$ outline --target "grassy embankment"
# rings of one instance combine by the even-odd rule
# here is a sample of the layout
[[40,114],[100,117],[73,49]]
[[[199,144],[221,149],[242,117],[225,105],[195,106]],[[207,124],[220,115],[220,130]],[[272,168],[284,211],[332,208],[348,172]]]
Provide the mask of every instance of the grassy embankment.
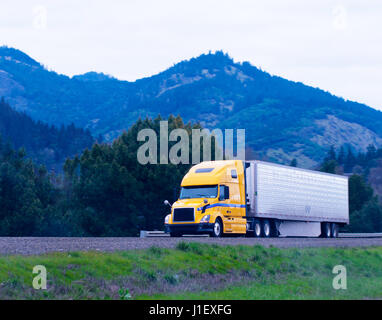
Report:
[[[85,252],[56,253],[37,256],[0,256],[0,299],[174,299],[369,299],[382,298],[382,247],[372,248],[323,248],[287,249],[241,246],[224,246],[182,243],[175,249],[162,249],[154,247],[147,250],[136,250],[112,253]],[[44,265],[48,273],[48,281],[47,290],[36,290],[32,288],[32,270],[35,265]],[[334,290],[332,286],[333,276],[332,270],[335,265],[344,265],[347,269],[347,290]]]

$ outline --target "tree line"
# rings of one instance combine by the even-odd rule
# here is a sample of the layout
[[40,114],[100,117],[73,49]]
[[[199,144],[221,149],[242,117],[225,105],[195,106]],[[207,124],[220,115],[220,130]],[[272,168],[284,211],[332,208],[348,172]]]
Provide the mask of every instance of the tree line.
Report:
[[382,163],[382,148],[377,149],[374,145],[369,145],[366,152],[355,153],[351,147],[342,146],[337,152],[333,146],[329,150],[319,169],[324,172],[339,174],[345,174],[349,176],[349,201],[350,223],[345,229],[346,231],[357,232],[382,232],[382,206],[378,195],[376,195],[370,183],[374,179],[372,171],[378,168]]
[[[155,119],[139,119],[134,125],[111,144],[96,143],[80,155],[67,160],[63,167],[63,174],[59,175],[50,173],[42,166],[37,165],[27,158],[24,150],[14,151],[9,144],[0,141],[0,235],[5,236],[135,236],[142,230],[162,229],[164,216],[168,213],[168,208],[162,205],[164,199],[175,200],[179,184],[182,178],[189,169],[190,165],[140,165],[137,160],[137,151],[141,143],[137,142],[138,131],[144,128],[151,128],[159,135],[160,116]],[[178,128],[186,129],[191,137],[191,130],[201,128],[198,124],[185,124],[181,118],[170,116],[168,120],[169,124],[169,131]]]
[[[172,202],[176,199],[180,182],[191,165],[140,165],[137,160],[137,151],[142,142],[137,142],[138,131],[144,128],[151,128],[159,135],[159,124],[161,120],[160,116],[155,119],[140,119],[117,139],[112,144],[96,143],[90,148],[85,149],[82,154],[66,160],[61,174],[49,172],[44,166],[37,164],[28,158],[24,149],[15,150],[9,143],[0,138],[0,236],[137,236],[140,230],[161,230],[163,226],[163,219],[170,209],[162,205],[164,198]],[[345,230],[357,232],[371,232],[382,231],[382,209],[372,189],[362,174],[352,174],[349,179],[350,201],[350,225]],[[321,166],[321,171],[338,172],[341,166],[338,161],[339,154],[331,149]],[[192,129],[200,129],[200,124],[184,123],[181,117],[169,116],[169,131],[178,128],[186,129],[190,136]],[[369,160],[381,152],[370,150],[369,155],[365,155]],[[356,156],[361,159],[365,156]]]

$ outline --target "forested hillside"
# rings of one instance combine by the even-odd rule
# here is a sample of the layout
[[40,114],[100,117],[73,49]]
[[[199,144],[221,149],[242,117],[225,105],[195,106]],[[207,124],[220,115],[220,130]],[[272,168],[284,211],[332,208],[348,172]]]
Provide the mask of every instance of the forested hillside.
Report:
[[[134,125],[111,144],[94,144],[91,150],[87,149],[78,157],[66,161],[63,175],[48,173],[44,167],[35,165],[22,151],[15,151],[8,145],[0,141],[0,236],[35,236],[39,235],[50,236],[137,236],[141,229],[150,230],[163,228],[163,220],[169,209],[163,205],[163,199],[174,200],[180,181],[188,169],[189,165],[140,165],[137,161],[137,149],[141,143],[136,142],[137,132],[143,128],[152,128],[159,134],[159,122],[161,118],[154,119],[138,120]],[[169,117],[169,129],[184,128],[191,134],[191,128],[200,128],[199,125],[184,124],[180,117]]]
[[[189,170],[189,165],[140,165],[137,161],[137,150],[142,142],[137,142],[136,136],[139,129],[152,128],[159,134],[159,122],[161,118],[138,120],[134,125],[111,144],[94,144],[91,149],[86,149],[80,156],[67,160],[64,166],[62,175],[50,173],[42,166],[37,165],[27,158],[24,150],[16,151],[0,140],[0,236],[137,236],[140,230],[163,230],[163,218],[168,214],[169,208],[163,205],[163,200],[175,201],[179,191],[178,187],[184,175]],[[380,204],[362,174],[350,176],[350,198],[351,224],[347,229],[353,231],[382,232],[382,210]],[[192,128],[201,128],[198,124],[185,124],[180,117],[169,117],[169,129],[184,128],[191,134]],[[322,165],[322,171],[334,172],[338,167],[329,156]]]
[[156,75],[133,82],[121,81],[101,73],[92,72],[71,78],[46,69],[39,63],[20,51],[12,48],[2,47],[0,51],[0,92],[14,108],[24,111],[35,119],[56,125],[73,123],[77,126],[90,129],[94,136],[102,135],[107,142],[116,138],[139,118],[148,116],[153,118],[160,114],[166,118],[171,114],[179,115],[186,121],[199,122],[206,128],[246,128],[246,141],[249,150],[260,158],[288,164],[295,157],[301,166],[312,167],[320,163],[328,148],[333,144],[338,148],[345,144],[351,145],[355,152],[365,151],[368,145],[382,146],[382,113],[362,104],[348,101],[319,89],[271,75],[247,62],[239,63],[223,52],[209,53],[176,64],[172,67]]
[[4,141],[8,142],[16,149],[25,148],[28,154],[36,163],[45,164],[49,169],[62,170],[62,165],[66,158],[79,154],[86,148],[90,148],[95,141],[88,130],[77,128],[72,124],[67,126],[61,125],[60,128],[37,121],[32,120],[27,114],[18,112],[5,102],[4,98],[0,98],[0,134]]
[[[95,144],[90,150],[86,150],[81,156],[66,161],[64,169],[67,186],[70,186],[72,196],[69,207],[78,219],[78,225],[85,235],[98,236],[110,236],[137,235],[140,230],[149,230],[162,229],[164,217],[170,209],[162,204],[165,199],[173,202],[177,196],[180,182],[190,167],[189,165],[175,165],[171,164],[165,165],[140,165],[137,160],[137,150],[142,143],[137,141],[138,131],[144,128],[151,128],[159,135],[159,123],[162,118],[158,117],[154,120],[149,119],[139,120],[127,131],[111,144]],[[180,128],[185,128],[190,136],[192,128],[200,128],[199,125],[184,124],[181,117],[169,117],[169,130]],[[176,143],[172,142],[169,148]]]

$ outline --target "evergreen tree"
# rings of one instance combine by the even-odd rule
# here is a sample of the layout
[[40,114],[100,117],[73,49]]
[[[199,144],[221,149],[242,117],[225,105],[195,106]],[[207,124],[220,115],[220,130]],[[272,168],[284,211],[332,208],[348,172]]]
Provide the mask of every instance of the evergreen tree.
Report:
[[17,151],[13,150],[9,145],[4,145],[0,140],[0,236],[35,236],[44,234],[43,226],[45,221],[48,219],[58,195],[56,190],[50,182],[50,177],[44,167],[37,167],[27,158],[24,148]]
[[352,212],[351,217],[350,216],[351,221],[350,225],[347,227],[348,231],[353,232],[363,232],[367,233],[382,232],[382,208],[376,199],[377,198],[373,198],[373,199],[367,202],[360,210]]
[[335,149],[333,145],[332,145],[329,150],[324,160],[326,161],[330,161],[335,160],[337,159]]
[[345,161],[344,167],[344,171],[348,173],[351,173],[353,168],[356,164],[356,158],[351,148],[352,147],[348,147],[348,148]]
[[373,198],[373,189],[368,185],[366,183],[363,177],[359,175],[352,175],[349,179],[349,209],[350,213],[359,210],[369,201]]
[[326,160],[321,166],[320,171],[323,172],[335,174],[336,172],[337,162],[334,160]]
[[[168,213],[168,207],[162,205],[165,199],[174,201],[174,191],[178,188],[182,178],[189,169],[190,165],[174,165],[170,163],[166,165],[141,165],[137,160],[137,151],[142,142],[137,141],[138,132],[143,129],[151,128],[159,135],[161,116],[153,120],[147,118],[143,120],[139,119],[128,131],[124,133],[110,145],[106,144],[94,144],[90,150],[85,150],[81,157],[66,161],[65,165],[66,185],[72,185],[73,192],[70,201],[72,205],[71,211],[75,211],[78,218],[78,222],[85,235],[98,236],[137,236],[140,229],[147,230],[162,229],[164,216]],[[185,129],[191,136],[192,129],[200,128],[199,125],[184,124],[182,118],[170,116],[168,120],[169,131],[179,128]],[[169,149],[177,142],[172,142],[169,145]],[[159,137],[158,139],[158,162],[159,160]]]
[[338,164],[343,165],[344,165],[346,156],[345,154],[345,150],[343,146],[341,146],[341,147],[338,154],[337,160]]
[[370,144],[367,148],[366,159],[368,161],[375,159],[377,154],[377,150],[374,145]]

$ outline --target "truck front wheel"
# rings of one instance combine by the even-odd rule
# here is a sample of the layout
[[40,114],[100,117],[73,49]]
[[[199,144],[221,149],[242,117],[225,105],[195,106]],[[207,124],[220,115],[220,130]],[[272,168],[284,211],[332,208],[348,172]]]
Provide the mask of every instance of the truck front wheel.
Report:
[[215,223],[214,224],[212,234],[211,232],[212,237],[221,237],[223,232],[223,227],[220,219],[216,219]]

